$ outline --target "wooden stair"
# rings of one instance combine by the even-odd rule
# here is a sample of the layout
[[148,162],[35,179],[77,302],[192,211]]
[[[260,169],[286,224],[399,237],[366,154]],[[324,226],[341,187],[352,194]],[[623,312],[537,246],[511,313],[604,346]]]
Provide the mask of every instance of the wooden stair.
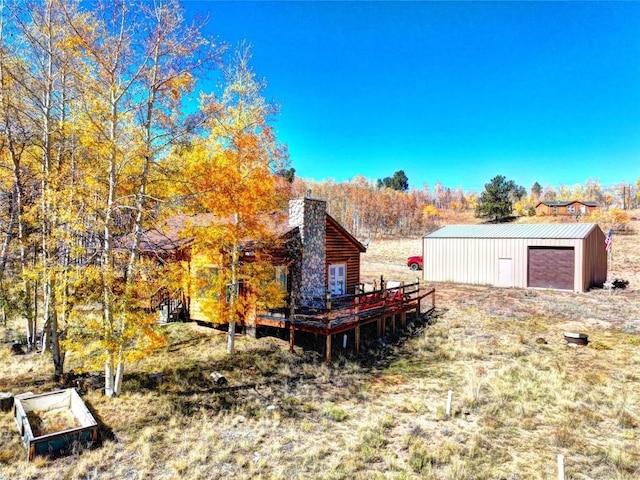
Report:
[[158,323],[163,325],[173,322],[189,320],[188,302],[183,292],[179,289],[172,293],[165,287],[161,287],[150,297],[150,307],[152,311],[159,311],[159,316]]

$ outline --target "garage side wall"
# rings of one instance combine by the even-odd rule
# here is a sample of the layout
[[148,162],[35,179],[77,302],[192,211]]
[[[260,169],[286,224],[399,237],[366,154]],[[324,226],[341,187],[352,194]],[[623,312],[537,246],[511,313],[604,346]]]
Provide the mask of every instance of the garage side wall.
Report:
[[[574,291],[584,291],[583,283],[583,264],[584,248],[582,239],[482,238],[434,238],[424,237],[423,242],[424,261],[423,276],[424,281],[517,287],[528,288],[528,246],[557,247],[573,247],[575,256]],[[505,272],[499,272],[499,264],[504,268],[505,264],[511,269],[506,274],[511,280],[505,283]]]
[[594,228],[584,240],[585,250],[585,254],[583,260],[584,277],[583,282],[583,290],[586,291],[592,287],[601,288],[607,279],[608,263],[608,256],[605,247],[605,234],[598,228]]

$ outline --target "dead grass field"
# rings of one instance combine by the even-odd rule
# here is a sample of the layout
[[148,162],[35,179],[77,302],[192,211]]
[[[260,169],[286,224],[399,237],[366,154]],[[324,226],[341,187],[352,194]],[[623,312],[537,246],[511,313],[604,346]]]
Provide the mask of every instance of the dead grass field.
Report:
[[[238,354],[226,358],[224,334],[191,324],[169,325],[169,346],[131,368],[126,377],[123,396],[110,400],[93,391],[83,397],[101,423],[101,445],[65,457],[27,462],[11,413],[0,412],[0,479],[314,479],[557,479],[556,455],[565,455],[566,479],[640,479],[640,221],[633,221],[634,234],[615,237],[613,275],[630,281],[629,288],[608,293],[597,289],[584,294],[437,284],[437,313],[427,322],[417,318],[405,336],[386,346],[378,345],[360,358],[346,355],[327,368],[314,352],[298,350],[289,355],[287,341],[269,336],[255,340],[237,337]],[[38,392],[52,389],[50,360],[36,355],[13,356],[5,345],[0,345],[0,391]],[[415,281],[415,274],[405,266],[406,256],[421,252],[419,239],[373,241],[363,259],[363,282],[380,278]],[[566,329],[589,334],[590,346],[571,348],[562,342]],[[215,370],[229,379],[226,388],[215,387],[208,377]],[[444,414],[448,391],[453,391],[452,415]],[[160,381],[148,379],[152,373],[163,373]],[[12,333],[0,327],[0,339]],[[75,367],[71,357],[66,368]]]

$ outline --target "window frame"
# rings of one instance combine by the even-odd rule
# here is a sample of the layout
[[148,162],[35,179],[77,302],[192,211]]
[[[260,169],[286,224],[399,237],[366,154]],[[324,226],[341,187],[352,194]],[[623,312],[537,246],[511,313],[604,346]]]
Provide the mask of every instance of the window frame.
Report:
[[[346,263],[337,263],[328,265],[327,282],[327,289],[331,294],[333,296],[345,295],[347,286],[346,284],[347,278],[347,267]],[[342,269],[342,275],[339,274],[340,269]]]

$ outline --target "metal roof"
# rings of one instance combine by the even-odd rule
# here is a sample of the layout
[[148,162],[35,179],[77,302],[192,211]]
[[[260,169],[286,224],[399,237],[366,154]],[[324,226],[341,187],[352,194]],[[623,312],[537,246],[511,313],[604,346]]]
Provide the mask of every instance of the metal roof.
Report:
[[594,228],[598,228],[597,224],[591,223],[565,223],[561,224],[515,224],[465,225],[452,225],[443,227],[425,236],[425,238],[504,238],[581,239],[586,238]]
[[541,201],[536,205],[538,206],[542,204],[548,206],[567,206],[575,203],[582,204],[586,206],[597,207],[599,203],[592,201],[572,200],[570,201]]

